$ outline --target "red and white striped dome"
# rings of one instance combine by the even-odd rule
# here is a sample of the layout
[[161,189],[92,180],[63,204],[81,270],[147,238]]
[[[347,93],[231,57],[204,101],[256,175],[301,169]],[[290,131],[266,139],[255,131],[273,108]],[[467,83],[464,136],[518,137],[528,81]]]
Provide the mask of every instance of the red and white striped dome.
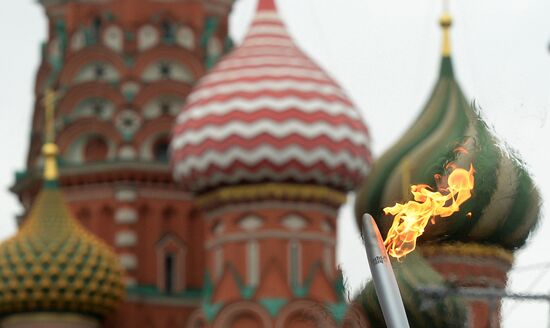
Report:
[[273,0],[260,0],[256,16],[243,44],[219,62],[215,68],[201,80],[189,96],[185,107],[179,116],[174,130],[172,144],[172,156],[175,178],[183,183],[187,190],[200,193],[222,186],[268,182],[295,183],[321,185],[343,191],[350,191],[366,176],[370,167],[371,157],[368,132],[358,112],[339,86],[294,44],[277,12]]

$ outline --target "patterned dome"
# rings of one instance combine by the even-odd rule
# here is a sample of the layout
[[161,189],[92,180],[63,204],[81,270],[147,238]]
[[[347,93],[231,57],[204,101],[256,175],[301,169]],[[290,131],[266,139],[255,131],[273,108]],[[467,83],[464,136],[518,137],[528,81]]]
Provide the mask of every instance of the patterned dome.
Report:
[[[479,113],[465,98],[454,76],[451,62],[448,29],[451,23],[450,16],[444,16],[441,21],[446,36],[440,74],[432,95],[423,111],[408,132],[375,163],[368,180],[360,190],[356,199],[356,215],[359,221],[363,213],[369,212],[376,218],[383,235],[387,232],[393,219],[383,214],[382,209],[407,200],[410,194],[408,187],[412,184],[429,184],[436,188],[434,174],[442,174],[447,163],[453,162],[459,167],[468,168],[471,162],[476,170],[475,185],[472,198],[462,205],[460,212],[429,226],[419,240],[423,241],[454,242],[474,242],[498,245],[508,249],[513,249],[522,246],[538,221],[540,208],[540,198],[539,193],[525,167],[513,152],[501,146],[500,142],[492,135]],[[467,154],[454,151],[460,145],[468,150]]]
[[320,68],[300,50],[292,40],[278,14],[272,0],[261,0],[253,23],[243,44],[217,64],[215,68],[201,80],[188,99],[188,103],[178,118],[172,141],[172,156],[175,176],[188,190],[199,193],[223,186],[266,182],[307,184],[320,185],[343,191],[350,191],[368,174],[371,158],[368,132],[358,112],[340,87]]
[[[103,317],[115,308],[123,296],[122,272],[115,255],[105,244],[86,231],[72,216],[57,185],[57,179],[46,179],[43,189],[38,195],[24,224],[16,236],[0,244],[0,316],[32,312],[59,312],[84,314],[96,317]],[[51,143],[44,146],[47,170],[56,175],[55,158],[57,147]]]

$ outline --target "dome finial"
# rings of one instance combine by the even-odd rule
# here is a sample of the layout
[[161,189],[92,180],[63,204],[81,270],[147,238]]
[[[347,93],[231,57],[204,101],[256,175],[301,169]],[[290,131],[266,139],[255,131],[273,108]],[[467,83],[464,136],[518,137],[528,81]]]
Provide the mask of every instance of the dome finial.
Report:
[[276,8],[275,0],[259,0],[258,5],[258,12],[263,11],[274,11],[278,10]]
[[42,149],[42,153],[45,161],[44,168],[44,179],[47,184],[56,184],[58,177],[58,171],[57,162],[58,148],[55,142],[55,112],[56,92],[52,89],[47,89],[44,100],[45,114],[45,142]]
[[444,0],[444,6],[443,13],[440,18],[440,25],[443,30],[443,46],[442,53],[444,57],[450,57],[451,53],[450,31],[449,31],[452,24],[452,17],[449,12],[449,0]]

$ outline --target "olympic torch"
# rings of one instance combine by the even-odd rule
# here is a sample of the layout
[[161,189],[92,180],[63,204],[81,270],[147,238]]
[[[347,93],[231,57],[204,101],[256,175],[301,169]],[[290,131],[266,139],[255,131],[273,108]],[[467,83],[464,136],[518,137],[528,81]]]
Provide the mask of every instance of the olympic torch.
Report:
[[369,266],[371,271],[376,293],[381,307],[386,324],[388,328],[409,328],[409,324],[407,318],[404,306],[398,286],[388,255],[376,223],[370,214],[364,214],[363,219],[363,239],[367,255]]

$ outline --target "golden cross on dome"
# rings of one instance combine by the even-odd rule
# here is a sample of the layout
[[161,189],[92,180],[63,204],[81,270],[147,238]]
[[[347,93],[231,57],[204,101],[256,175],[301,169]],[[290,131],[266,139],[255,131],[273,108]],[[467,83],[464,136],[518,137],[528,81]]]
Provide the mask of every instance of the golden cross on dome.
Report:
[[58,177],[57,156],[58,152],[58,148],[55,142],[55,114],[56,92],[52,89],[48,89],[45,94],[44,100],[45,116],[45,142],[42,149],[42,153],[44,157],[44,179],[47,181],[56,181]]
[[450,34],[449,30],[452,25],[452,17],[449,12],[450,12],[449,7],[449,0],[443,0],[443,13],[440,18],[440,25],[443,30],[443,47],[442,54],[446,57],[450,57],[451,53],[451,49]]
[[43,102],[45,110],[45,139],[46,143],[55,142],[55,104],[57,96],[55,90],[51,89],[46,90]]

